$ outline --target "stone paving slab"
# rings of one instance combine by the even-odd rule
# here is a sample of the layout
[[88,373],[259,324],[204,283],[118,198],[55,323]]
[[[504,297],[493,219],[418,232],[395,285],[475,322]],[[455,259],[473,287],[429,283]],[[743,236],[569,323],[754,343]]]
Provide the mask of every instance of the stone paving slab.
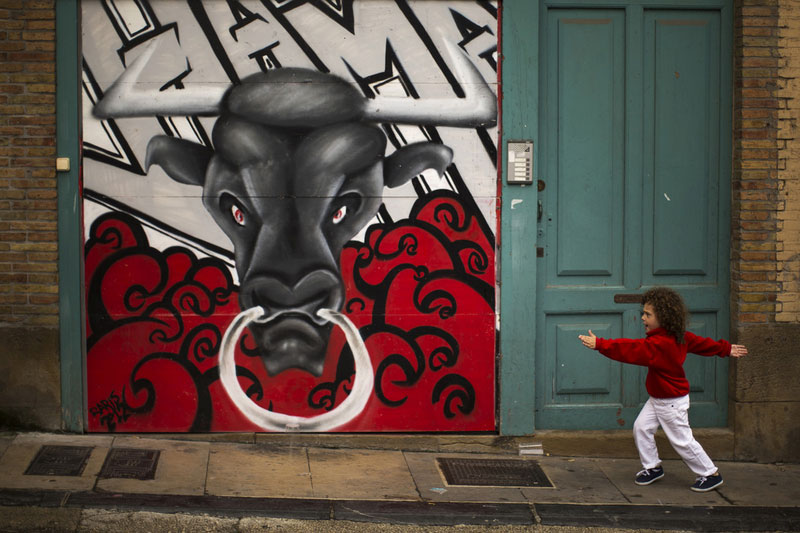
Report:
[[402,451],[368,450],[345,450],[309,448],[308,453],[314,497],[336,499],[391,500],[419,500],[420,498]]
[[[113,440],[112,436],[89,436],[27,433],[18,435],[8,447],[0,458],[0,488],[15,489],[76,490],[91,490],[95,485],[96,477],[100,470]],[[28,475],[23,474],[43,445],[93,447],[81,476],[62,476]]]
[[269,449],[261,446],[211,443],[206,486],[206,494],[221,496],[270,497],[285,498],[309,498],[314,496],[306,448]]
[[762,506],[795,506],[800,505],[800,465],[753,464],[729,462],[716,462],[725,483],[718,490],[721,495],[733,505]]
[[634,483],[635,475],[641,468],[640,461],[632,459],[604,459],[599,461],[600,468],[606,476],[618,489],[630,503],[637,504],[660,505],[717,506],[726,506],[731,505],[716,491],[698,493],[690,490],[690,486],[694,483],[696,477],[681,460],[668,460],[662,462],[665,473],[664,478],[647,486],[639,486]]
[[7,449],[12,443],[16,436],[14,435],[2,435],[0,438],[0,458],[4,454]]
[[174,441],[159,439],[151,439],[132,436],[114,437],[113,446],[119,448],[134,448],[160,450],[160,455],[154,479],[146,480],[116,478],[98,479],[96,489],[107,492],[192,495],[203,495],[204,491],[210,444],[206,442]]
[[405,452],[405,459],[422,500],[438,502],[525,502],[526,499],[519,487],[479,487],[447,486],[444,478],[435,460],[440,457],[477,459],[478,458],[491,458],[496,459],[498,455],[409,452]]
[[555,489],[522,488],[522,493],[529,501],[537,503],[544,502],[571,502],[583,504],[600,503],[628,503],[628,501],[619,489],[608,478],[601,468],[598,460],[585,458],[541,457],[538,462],[555,486]]

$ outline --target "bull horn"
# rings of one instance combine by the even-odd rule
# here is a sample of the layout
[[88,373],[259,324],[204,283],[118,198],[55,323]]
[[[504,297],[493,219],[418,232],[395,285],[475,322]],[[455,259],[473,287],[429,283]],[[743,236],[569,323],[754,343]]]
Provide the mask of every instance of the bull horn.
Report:
[[496,124],[497,114],[497,104],[496,97],[480,73],[465,53],[455,44],[444,41],[455,68],[457,78],[464,89],[465,98],[413,99],[405,98],[379,97],[367,101],[364,117],[370,120],[383,123],[416,124],[425,124],[445,126],[466,127],[492,126]]
[[[444,41],[450,55],[457,76],[466,94],[465,98],[412,99],[408,98],[380,97],[366,101],[363,115],[366,120],[383,123],[422,124],[462,127],[494,126],[497,118],[497,104],[495,95],[467,55],[454,44]],[[218,115],[223,98],[231,83],[207,84],[188,84],[185,89],[161,91],[153,89],[151,85],[142,89],[139,79],[157,49],[159,39],[149,43],[143,51],[109,88],[93,110],[97,118],[139,117],[159,115],[172,116]]]
[[143,82],[138,79],[147,66],[156,50],[160,41],[156,39],[147,44],[144,50],[123,72],[105,93],[94,109],[94,115],[101,119],[123,117],[138,117],[159,115],[172,116],[219,115],[220,101],[230,86],[229,82],[218,84],[189,84],[185,89],[161,91],[150,86],[142,89]]

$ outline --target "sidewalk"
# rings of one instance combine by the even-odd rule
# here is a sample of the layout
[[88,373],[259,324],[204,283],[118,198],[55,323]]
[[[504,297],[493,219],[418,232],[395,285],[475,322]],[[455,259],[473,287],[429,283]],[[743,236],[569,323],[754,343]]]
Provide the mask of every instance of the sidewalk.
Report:
[[[156,512],[193,520],[203,513],[239,531],[243,518],[288,519],[304,521],[428,526],[468,525],[479,526],[520,526],[525,531],[551,526],[708,531],[800,531],[800,466],[718,461],[725,483],[719,490],[701,494],[688,490],[695,477],[679,460],[664,460],[665,479],[644,488],[632,483],[640,464],[635,459],[540,456],[520,457],[511,450],[498,450],[494,453],[448,453],[415,451],[325,448],[303,445],[248,443],[167,439],[144,436],[76,435],[22,433],[0,436],[0,531],[102,531],[102,513]],[[551,486],[512,487],[447,485],[440,460],[460,458],[536,462]],[[79,475],[24,474],[43,446],[80,447],[63,450],[85,455]],[[46,468],[68,468],[64,458],[44,462]],[[179,523],[173,530],[195,531]],[[131,475],[149,476],[153,479],[131,479]],[[207,525],[197,531],[221,530]]]

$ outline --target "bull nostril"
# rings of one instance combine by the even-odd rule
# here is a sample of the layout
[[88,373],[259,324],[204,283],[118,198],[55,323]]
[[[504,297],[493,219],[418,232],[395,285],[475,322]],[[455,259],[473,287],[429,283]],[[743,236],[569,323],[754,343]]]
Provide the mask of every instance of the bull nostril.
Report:
[[320,325],[327,322],[316,314],[320,308],[340,310],[343,300],[343,289],[339,278],[332,272],[325,270],[316,270],[301,278],[295,285],[290,287],[275,277],[269,276],[260,276],[248,279],[243,283],[240,295],[240,305],[244,309],[256,306],[264,307],[267,315],[282,314],[301,314]]

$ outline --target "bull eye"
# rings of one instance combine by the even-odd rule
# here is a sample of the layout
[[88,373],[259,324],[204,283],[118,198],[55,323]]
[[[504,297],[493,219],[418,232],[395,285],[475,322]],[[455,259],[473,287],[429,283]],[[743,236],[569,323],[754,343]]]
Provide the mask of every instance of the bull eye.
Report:
[[342,205],[333,215],[332,220],[333,224],[339,224],[346,217],[347,213],[347,206]]
[[244,212],[240,207],[235,204],[231,205],[231,213],[233,218],[238,225],[243,226],[245,225],[245,216]]

